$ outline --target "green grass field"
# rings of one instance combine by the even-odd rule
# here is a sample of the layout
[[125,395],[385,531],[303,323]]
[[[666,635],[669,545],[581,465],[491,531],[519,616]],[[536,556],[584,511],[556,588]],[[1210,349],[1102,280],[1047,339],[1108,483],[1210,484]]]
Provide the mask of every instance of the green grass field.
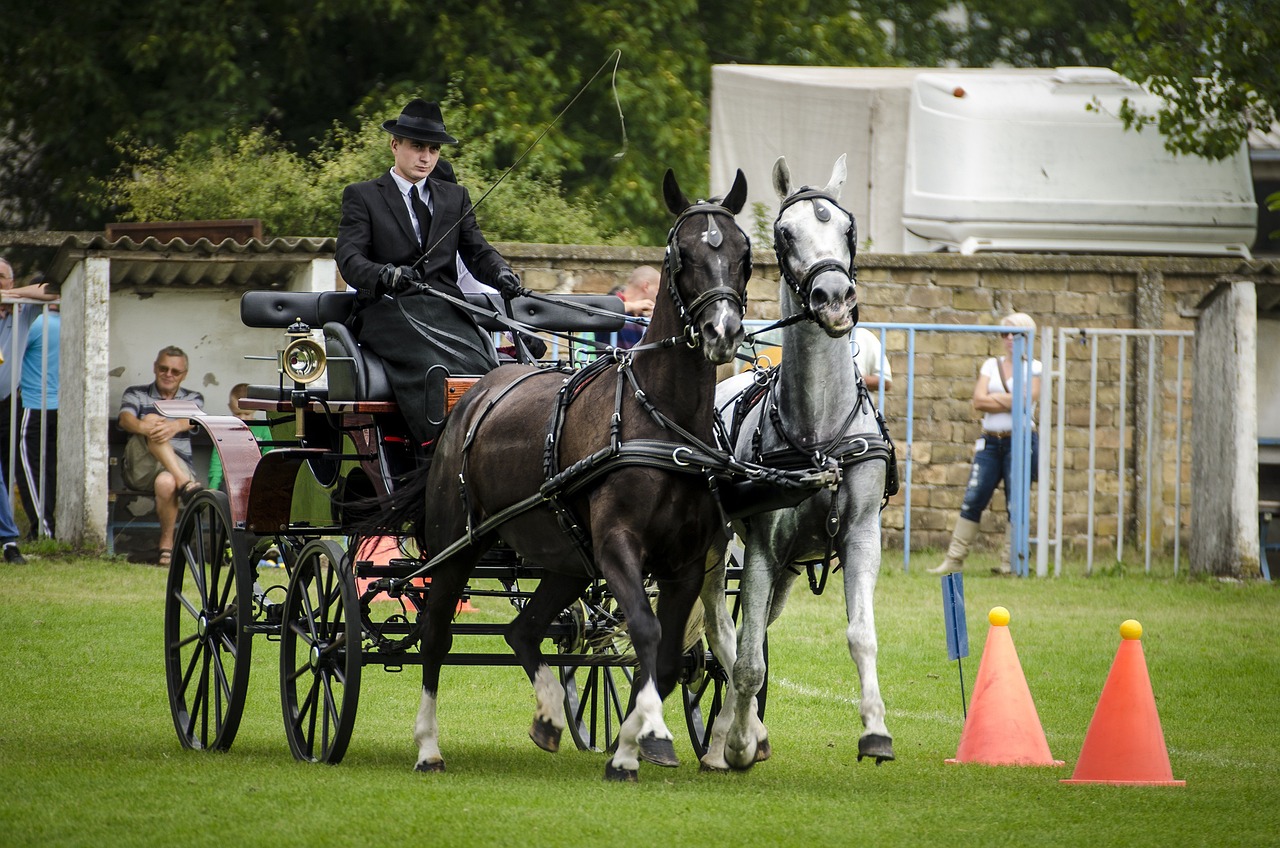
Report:
[[[256,638],[249,701],[237,741],[225,755],[181,750],[169,716],[161,653],[163,572],[118,562],[49,556],[0,573],[0,845],[546,845],[683,844],[782,845],[1280,845],[1280,731],[1280,596],[1274,586],[1119,573],[1023,580],[967,575],[965,589],[972,652],[962,669],[970,695],[987,632],[986,611],[998,603],[1012,611],[1011,633],[1053,755],[1067,763],[1059,769],[948,765],[963,729],[957,667],[946,656],[938,579],[920,574],[933,558],[913,553],[911,575],[888,555],[877,595],[881,682],[898,760],[878,767],[857,761],[856,676],[845,645],[842,591],[836,582],[819,598],[798,584],[791,605],[772,632],[768,715],[775,756],[746,774],[700,774],[684,731],[678,696],[668,700],[666,713],[684,763],[678,770],[642,765],[639,786],[604,784],[602,756],[567,748],[554,757],[535,748],[525,735],[533,705],[530,687],[516,668],[447,667],[441,701],[442,746],[449,766],[445,775],[416,775],[411,729],[419,692],[416,668],[397,675],[366,667],[355,733],[343,764],[333,767],[293,762],[282,730],[276,644]],[[1174,774],[1185,788],[1066,786],[1119,642],[1118,625],[1131,616],[1144,624],[1143,645]],[[506,616],[503,600],[480,599],[481,615]]]

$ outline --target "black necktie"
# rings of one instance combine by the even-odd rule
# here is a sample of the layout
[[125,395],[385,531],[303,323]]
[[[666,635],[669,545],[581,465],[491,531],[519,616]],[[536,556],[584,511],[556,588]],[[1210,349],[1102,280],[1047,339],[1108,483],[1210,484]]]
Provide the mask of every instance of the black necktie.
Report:
[[425,247],[427,242],[428,233],[431,221],[431,214],[429,208],[420,195],[418,187],[416,186],[410,188],[411,204],[419,224],[419,230],[421,238],[421,243]]

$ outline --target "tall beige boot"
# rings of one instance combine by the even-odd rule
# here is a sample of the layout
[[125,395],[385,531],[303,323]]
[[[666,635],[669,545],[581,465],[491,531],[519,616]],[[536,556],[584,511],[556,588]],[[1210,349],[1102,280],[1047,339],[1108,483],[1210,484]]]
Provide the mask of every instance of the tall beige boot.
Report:
[[1011,566],[1011,535],[1006,532],[1001,554],[1001,565],[991,568],[992,574],[1004,575],[1008,575],[1012,573]]
[[928,574],[943,575],[961,571],[972,544],[979,532],[979,523],[960,517],[953,532],[952,538],[944,561],[936,567],[928,570]]

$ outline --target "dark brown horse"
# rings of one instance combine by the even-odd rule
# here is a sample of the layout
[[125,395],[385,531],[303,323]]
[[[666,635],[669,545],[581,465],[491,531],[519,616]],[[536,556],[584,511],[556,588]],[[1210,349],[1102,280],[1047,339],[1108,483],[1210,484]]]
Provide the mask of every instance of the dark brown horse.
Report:
[[[474,385],[450,414],[429,472],[419,541],[425,556],[437,556],[462,538],[470,542],[429,569],[432,582],[422,624],[423,692],[415,727],[419,771],[443,770],[438,734],[437,705],[440,668],[450,649],[452,614],[480,555],[499,538],[546,575],[505,636],[534,685],[537,704],[531,735],[544,750],[556,751],[565,723],[562,686],[541,653],[540,643],[549,623],[599,575],[605,578],[625,617],[638,662],[629,709],[605,778],[635,781],[640,759],[666,766],[677,765],[671,734],[662,718],[662,701],[676,685],[686,621],[701,589],[706,551],[726,524],[698,462],[698,444],[712,444],[715,367],[732,359],[742,339],[746,284],[751,273],[750,241],[733,220],[745,202],[746,186],[741,171],[723,201],[690,203],[668,170],[663,187],[666,204],[675,216],[651,324],[637,348],[575,375],[515,365],[497,368]],[[657,614],[652,610],[642,581],[652,575],[660,590]]]

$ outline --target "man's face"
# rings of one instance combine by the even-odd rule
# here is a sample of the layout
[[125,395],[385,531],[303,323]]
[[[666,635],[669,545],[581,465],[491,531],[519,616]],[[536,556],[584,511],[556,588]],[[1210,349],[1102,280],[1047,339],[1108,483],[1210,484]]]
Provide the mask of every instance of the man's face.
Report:
[[392,137],[391,146],[395,159],[395,170],[403,177],[411,182],[417,182],[428,176],[434,168],[440,156],[440,145],[407,139]]
[[162,356],[155,363],[153,367],[157,387],[165,394],[171,394],[177,391],[187,373],[188,363],[184,357],[170,356]]
[[14,276],[12,268],[7,262],[0,261],[0,290],[9,290],[13,288],[14,284]]

